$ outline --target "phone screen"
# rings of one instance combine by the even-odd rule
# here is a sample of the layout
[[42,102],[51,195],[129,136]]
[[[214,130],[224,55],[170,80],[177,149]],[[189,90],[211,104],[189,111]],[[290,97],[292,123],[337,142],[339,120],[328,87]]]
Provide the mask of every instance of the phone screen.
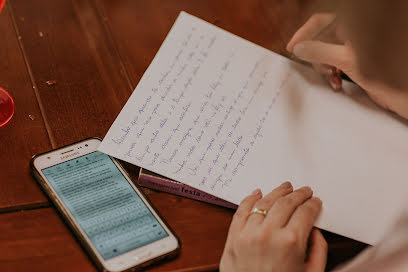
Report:
[[43,173],[62,201],[103,258],[107,260],[166,237],[169,235],[157,220],[108,155],[97,151],[44,169],[42,169]]

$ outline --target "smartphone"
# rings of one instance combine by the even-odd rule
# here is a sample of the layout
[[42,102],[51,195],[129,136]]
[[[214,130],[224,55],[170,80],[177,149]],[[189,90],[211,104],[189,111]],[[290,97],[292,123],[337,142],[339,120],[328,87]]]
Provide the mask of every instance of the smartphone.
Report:
[[124,271],[143,267],[162,259],[176,256],[181,248],[179,239],[140,190],[133,183],[117,160],[96,150],[102,141],[97,138],[89,138],[76,143],[34,156],[31,161],[32,172],[39,183],[60,212],[98,268],[104,271]]

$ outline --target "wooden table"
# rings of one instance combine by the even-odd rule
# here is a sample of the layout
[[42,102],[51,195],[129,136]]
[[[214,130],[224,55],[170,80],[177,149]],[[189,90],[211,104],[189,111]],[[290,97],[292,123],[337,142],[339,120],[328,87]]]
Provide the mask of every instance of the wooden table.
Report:
[[[0,131],[0,271],[95,271],[94,267],[60,217],[29,173],[29,161],[32,155],[91,136],[103,137],[150,63],[180,11],[184,10],[236,34],[281,54],[285,54],[285,45],[292,34],[313,11],[312,1],[300,0],[239,0],[39,0],[9,0],[0,16],[0,85],[11,93],[16,103],[16,111],[13,120]],[[216,270],[223,248],[233,211],[188,199],[149,190],[144,191],[182,239],[182,253],[177,259],[152,268],[153,271],[201,271]],[[336,235],[324,232],[329,244],[329,268],[355,255],[363,249],[365,245]],[[134,178],[137,178],[137,168],[128,167]]]

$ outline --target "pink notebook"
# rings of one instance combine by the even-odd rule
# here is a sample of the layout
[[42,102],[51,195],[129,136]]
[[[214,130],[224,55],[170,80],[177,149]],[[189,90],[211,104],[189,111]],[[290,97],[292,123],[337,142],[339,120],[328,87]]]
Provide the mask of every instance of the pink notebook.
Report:
[[194,188],[184,184],[167,178],[154,173],[145,169],[141,168],[138,181],[137,180],[138,185],[152,189],[169,193],[205,202],[233,209],[237,209],[237,205],[226,201]]

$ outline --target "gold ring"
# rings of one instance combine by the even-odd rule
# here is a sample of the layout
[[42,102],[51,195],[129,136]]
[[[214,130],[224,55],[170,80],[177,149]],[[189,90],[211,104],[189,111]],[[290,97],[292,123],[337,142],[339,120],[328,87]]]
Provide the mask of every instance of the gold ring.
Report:
[[255,214],[259,214],[265,216],[266,216],[267,212],[266,210],[258,208],[254,208],[250,213],[249,215]]

